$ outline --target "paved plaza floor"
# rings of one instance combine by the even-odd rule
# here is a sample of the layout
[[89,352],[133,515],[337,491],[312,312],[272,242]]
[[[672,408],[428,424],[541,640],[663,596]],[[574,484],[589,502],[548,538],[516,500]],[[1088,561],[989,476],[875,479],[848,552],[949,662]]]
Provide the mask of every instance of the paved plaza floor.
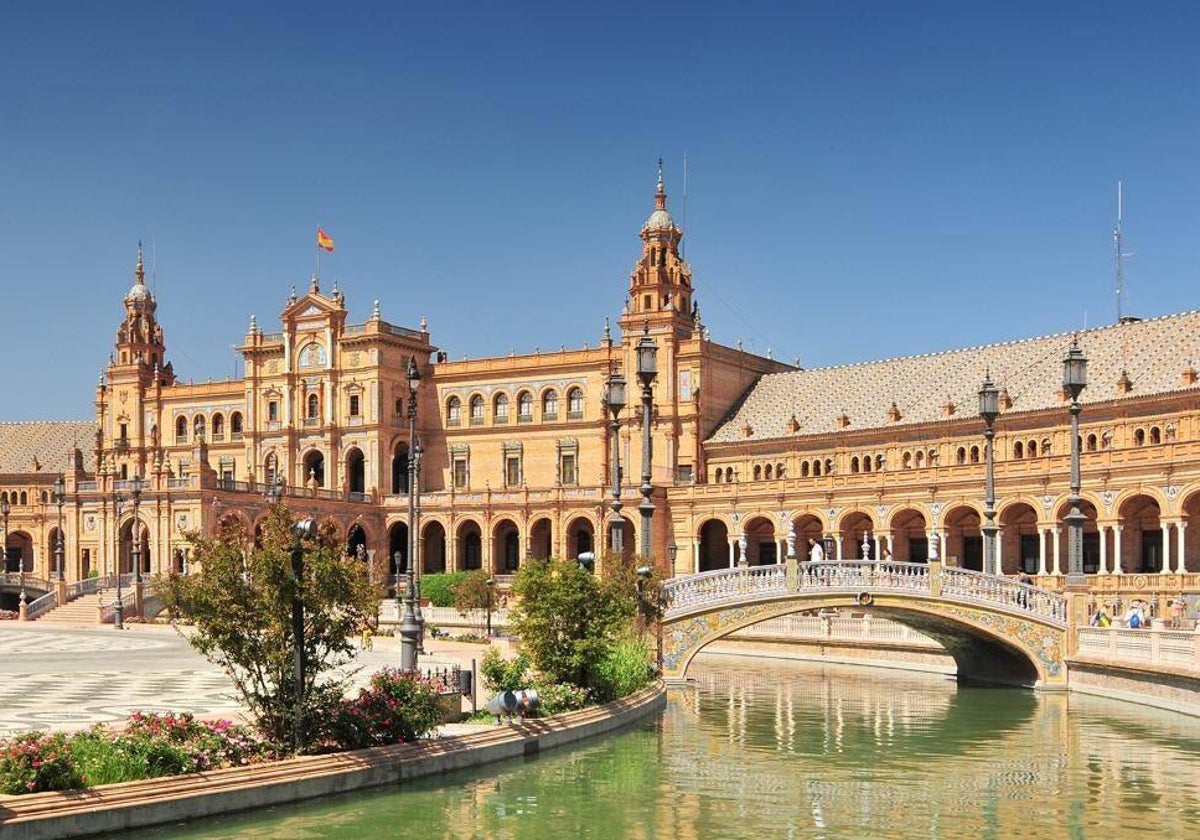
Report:
[[[187,712],[205,716],[238,716],[241,708],[228,676],[195,652],[173,627],[155,625],[132,625],[120,632],[109,626],[69,627],[31,623],[0,622],[0,736],[36,729],[80,730],[96,723],[121,723],[134,711]],[[399,639],[390,637],[376,637],[372,649],[358,652],[352,684],[363,684],[374,670],[399,664]],[[483,647],[430,641],[429,655],[422,660],[422,668],[460,663],[469,668],[471,658],[482,658]]]

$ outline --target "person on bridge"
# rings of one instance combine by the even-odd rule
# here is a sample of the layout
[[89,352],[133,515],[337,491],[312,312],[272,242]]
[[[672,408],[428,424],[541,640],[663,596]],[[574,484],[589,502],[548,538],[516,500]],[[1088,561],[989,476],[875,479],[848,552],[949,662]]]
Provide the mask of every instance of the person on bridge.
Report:
[[808,538],[809,548],[809,558],[811,562],[819,562],[824,560],[824,550],[821,542],[811,537]]

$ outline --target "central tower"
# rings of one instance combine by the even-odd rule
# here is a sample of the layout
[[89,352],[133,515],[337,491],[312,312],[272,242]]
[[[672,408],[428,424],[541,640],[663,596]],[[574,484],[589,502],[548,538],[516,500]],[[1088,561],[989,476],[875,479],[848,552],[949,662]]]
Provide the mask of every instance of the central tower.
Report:
[[654,195],[655,207],[639,233],[643,245],[643,253],[631,275],[628,298],[621,322],[623,332],[666,326],[691,330],[694,322],[690,268],[680,255],[679,246],[684,234],[667,209],[667,201],[660,157],[656,190]]

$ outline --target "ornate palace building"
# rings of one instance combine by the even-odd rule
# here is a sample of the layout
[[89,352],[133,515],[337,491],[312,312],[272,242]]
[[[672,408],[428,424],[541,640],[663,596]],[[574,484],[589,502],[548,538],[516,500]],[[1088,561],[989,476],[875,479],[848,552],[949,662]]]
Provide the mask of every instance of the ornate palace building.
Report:
[[[1060,369],[1073,336],[1060,335],[901,359],[805,370],[713,342],[703,327],[660,175],[615,337],[607,327],[595,346],[452,362],[433,344],[426,323],[406,328],[385,321],[377,302],[363,321],[352,324],[344,295],[313,280],[306,293],[287,297],[277,331],[265,332],[252,317],[241,343],[245,374],[241,380],[187,384],[176,377],[139,254],[109,363],[96,390],[94,423],[0,423],[0,498],[6,500],[7,570],[55,579],[58,532],[64,534],[62,574],[67,582],[131,571],[136,542],[143,573],[187,572],[191,538],[222,520],[236,520],[250,538],[278,481],[291,508],[337,520],[353,553],[361,548],[393,574],[407,569],[409,459],[419,450],[417,552],[423,572],[479,568],[510,574],[526,557],[578,555],[603,543],[613,522],[611,480],[615,457],[623,468],[622,525],[626,552],[640,543],[639,493],[644,466],[636,355],[639,341],[653,341],[658,353],[651,419],[651,556],[678,574],[779,561],[790,546],[823,536],[838,558],[877,557],[922,561],[936,538],[947,561],[981,569],[984,461],[977,392],[989,372],[1001,390],[995,449],[1001,568],[1006,575],[1025,571],[1054,586],[1066,571],[1066,527],[1071,431]],[[1189,516],[1200,508],[1200,390],[1193,361],[1200,353],[1200,311],[1084,331],[1075,337],[1090,361],[1081,428],[1085,568],[1095,589],[1166,594],[1200,588],[1200,525],[1188,531]],[[631,393],[616,434],[604,400],[606,379],[623,372]],[[414,360],[420,383],[410,392],[409,359]],[[61,506],[53,485],[63,476]]]

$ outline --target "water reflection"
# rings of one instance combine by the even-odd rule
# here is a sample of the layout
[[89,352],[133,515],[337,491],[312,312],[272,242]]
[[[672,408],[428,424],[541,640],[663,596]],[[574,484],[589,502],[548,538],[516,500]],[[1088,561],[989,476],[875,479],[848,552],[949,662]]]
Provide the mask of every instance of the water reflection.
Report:
[[352,795],[235,818],[144,833],[140,837],[350,838],[365,837],[473,838],[911,838],[1108,837],[1129,832],[1166,838],[1190,836],[1200,825],[1200,721],[1103,699],[961,686],[939,677],[814,664],[746,664],[739,659],[708,656],[696,660],[694,685],[674,693],[659,723],[563,752],[406,785],[401,790]]

